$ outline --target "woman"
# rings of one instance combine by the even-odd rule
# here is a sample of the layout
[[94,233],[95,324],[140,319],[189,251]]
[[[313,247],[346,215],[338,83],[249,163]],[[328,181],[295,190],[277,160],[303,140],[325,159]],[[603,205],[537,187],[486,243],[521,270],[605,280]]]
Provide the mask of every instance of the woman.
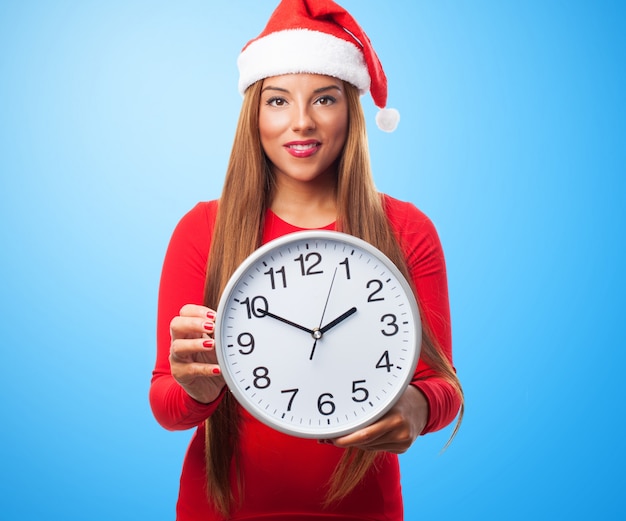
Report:
[[[436,232],[429,219],[412,205],[377,193],[370,170],[365,124],[359,96],[369,90],[379,108],[386,105],[386,78],[366,35],[347,12],[330,0],[284,0],[274,12],[264,32],[245,47],[239,59],[240,89],[245,95],[221,199],[198,205],[181,220],[172,237],[164,263],[159,298],[157,359],[149,394],[156,419],[169,430],[197,428],[184,462],[177,512],[177,520],[275,519],[402,520],[402,502],[397,454],[405,452],[419,435],[440,429],[452,422],[462,404],[462,391],[452,365],[449,312],[444,259]],[[290,232],[311,228],[340,230],[365,239],[386,253],[413,283],[422,312],[424,335],[422,354],[413,380],[395,406],[375,424],[346,436],[323,443],[291,437],[264,426],[239,407],[227,391],[217,363],[212,335],[216,308],[222,289],[237,266],[261,244]]]

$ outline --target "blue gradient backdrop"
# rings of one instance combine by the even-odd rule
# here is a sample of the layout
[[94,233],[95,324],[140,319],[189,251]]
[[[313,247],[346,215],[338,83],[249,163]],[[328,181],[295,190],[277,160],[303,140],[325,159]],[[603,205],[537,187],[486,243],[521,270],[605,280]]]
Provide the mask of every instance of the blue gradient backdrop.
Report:
[[[624,354],[625,94],[625,11],[623,2],[574,0],[393,2],[343,0],[373,40],[390,80],[390,103],[403,114],[399,129],[390,136],[370,125],[372,159],[379,189],[419,205],[436,223],[447,255],[455,344],[455,362],[466,391],[467,413],[460,433],[447,451],[439,454],[451,430],[425,436],[402,459],[407,519],[473,520],[478,519],[618,519],[623,514],[624,412],[622,373]],[[190,433],[168,433],[154,422],[146,399],[154,355],[154,324],[160,264],[171,232],[178,219],[198,201],[218,197],[240,104],[235,61],[242,44],[260,32],[276,2],[268,0],[200,1],[0,1],[0,305],[2,376],[0,380],[0,519],[172,520],[180,467]],[[369,97],[363,99],[370,122],[376,114]]]

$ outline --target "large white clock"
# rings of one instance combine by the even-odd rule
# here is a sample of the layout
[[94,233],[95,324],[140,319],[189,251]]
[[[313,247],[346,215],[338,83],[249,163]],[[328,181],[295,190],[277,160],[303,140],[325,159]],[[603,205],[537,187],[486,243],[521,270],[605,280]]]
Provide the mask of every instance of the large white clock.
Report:
[[262,422],[282,432],[303,438],[331,438],[347,434],[373,422],[390,409],[409,384],[418,360],[421,342],[421,324],[417,305],[411,288],[394,264],[381,252],[365,241],[343,233],[330,231],[303,231],[284,236],[264,245],[250,255],[233,274],[224,290],[218,306],[215,335],[218,362],[230,391],[247,411]]

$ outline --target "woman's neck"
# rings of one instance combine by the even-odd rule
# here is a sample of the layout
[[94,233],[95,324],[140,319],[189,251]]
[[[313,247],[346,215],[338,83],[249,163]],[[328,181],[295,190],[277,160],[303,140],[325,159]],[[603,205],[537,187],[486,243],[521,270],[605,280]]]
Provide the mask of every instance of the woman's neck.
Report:
[[337,216],[336,201],[336,190],[334,185],[326,187],[301,185],[277,186],[270,204],[270,208],[278,217],[292,225],[303,228],[320,228],[336,221]]

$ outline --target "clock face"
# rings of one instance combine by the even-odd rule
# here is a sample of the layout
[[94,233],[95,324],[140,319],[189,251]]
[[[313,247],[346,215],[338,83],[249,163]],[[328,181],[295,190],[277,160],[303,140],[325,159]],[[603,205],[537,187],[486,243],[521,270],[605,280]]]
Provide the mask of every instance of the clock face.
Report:
[[411,380],[417,363],[421,341],[421,324],[415,299],[410,287],[393,263],[379,251],[364,241],[343,233],[328,231],[305,231],[286,235],[262,246],[243,262],[228,282],[219,304],[215,335],[218,361],[228,386],[241,405],[260,421],[282,432],[305,438],[332,438],[357,430],[383,415],[395,402]]

